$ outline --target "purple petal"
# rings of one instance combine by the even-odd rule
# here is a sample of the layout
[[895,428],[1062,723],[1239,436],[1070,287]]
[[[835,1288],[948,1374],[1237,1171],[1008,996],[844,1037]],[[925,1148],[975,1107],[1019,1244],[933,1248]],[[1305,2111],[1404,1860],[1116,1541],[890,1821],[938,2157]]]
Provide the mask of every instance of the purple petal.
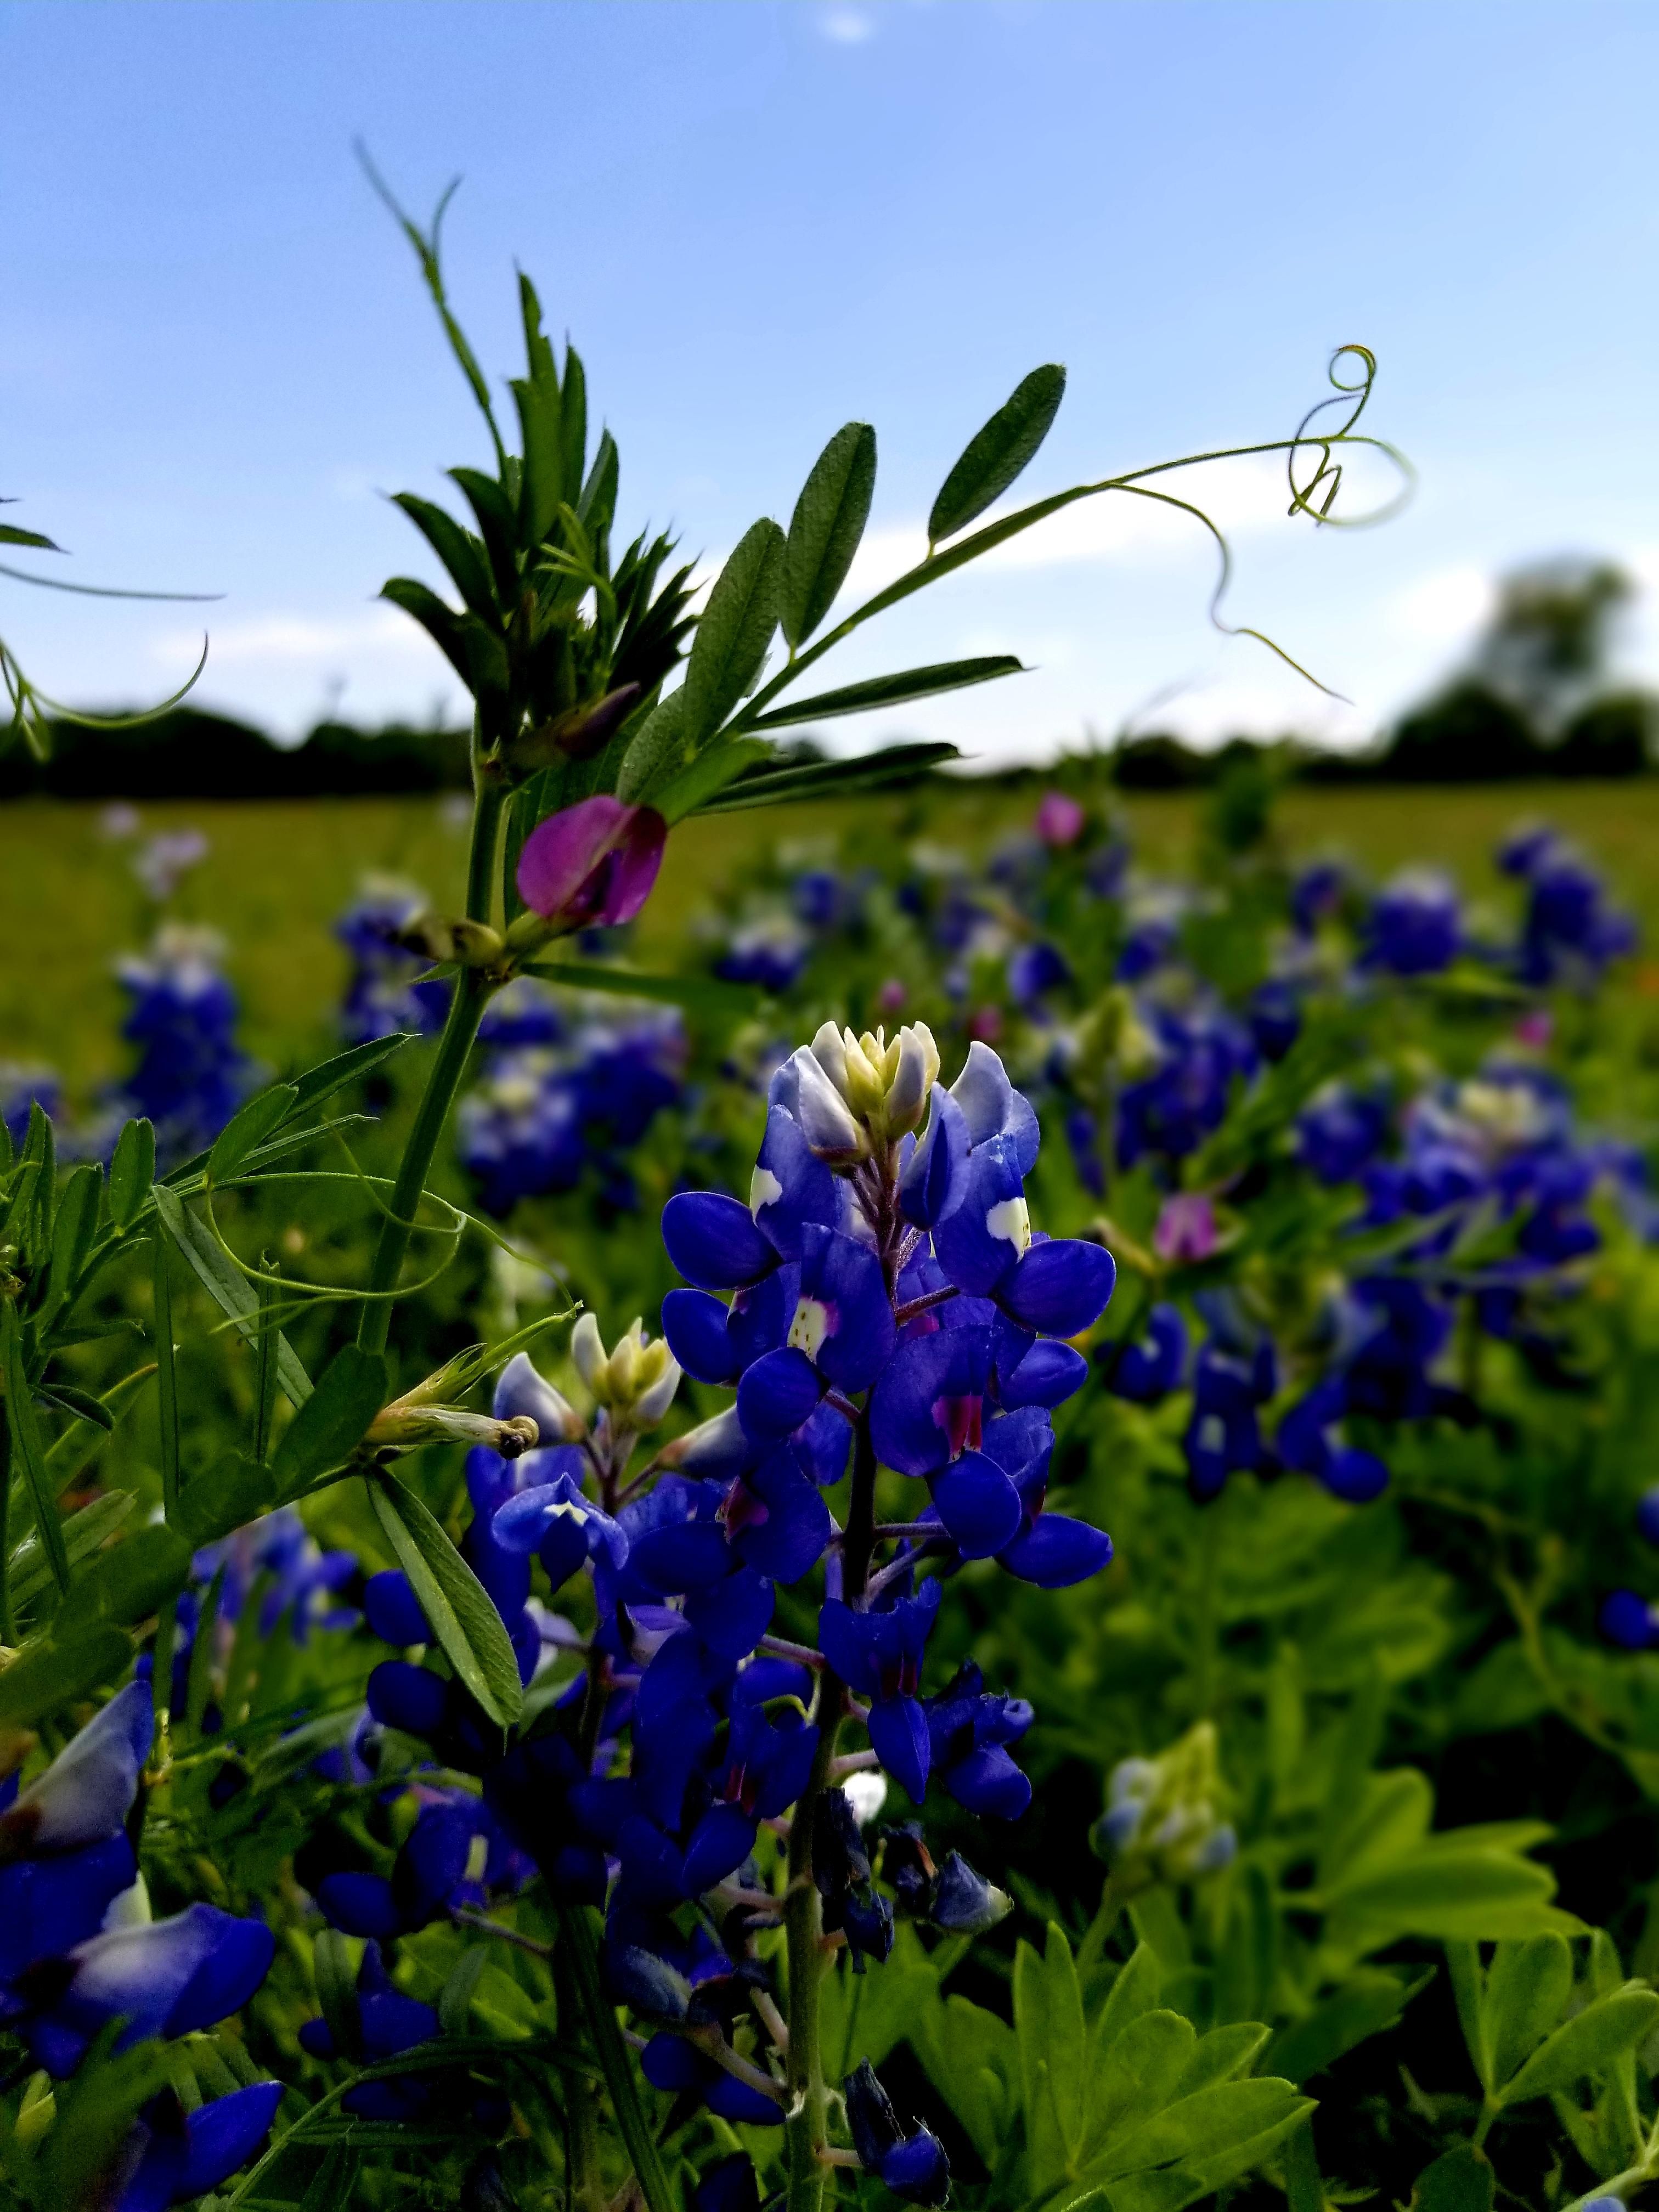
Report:
[[1050,1239],[1033,1243],[1014,1270],[998,1287],[998,1301],[1016,1321],[1043,1335],[1068,1339],[1091,1326],[1104,1310],[1111,1297],[1115,1278],[1115,1262],[1104,1247],[1083,1240]]
[[524,903],[547,919],[574,925],[594,923],[613,926],[633,919],[647,901],[660,866],[666,832],[663,818],[650,808],[628,806],[613,796],[600,793],[548,817],[533,830],[521,851],[516,880]]
[[757,1281],[779,1265],[779,1254],[755,1223],[747,1208],[734,1199],[714,1192],[678,1193],[666,1202],[661,1224],[664,1243],[672,1264],[687,1280],[705,1290],[734,1289]]
[[921,1805],[925,1796],[931,1756],[931,1742],[925,1714],[916,1698],[899,1697],[878,1700],[871,1706],[867,1724],[871,1742],[884,1769],[894,1778],[915,1802]]
[[1000,1564],[1019,1579],[1045,1589],[1067,1587],[1089,1578],[1109,1563],[1113,1549],[1110,1536],[1084,1522],[1045,1512],[1029,1530],[1018,1536],[999,1554]]
[[982,1452],[966,1452],[933,1479],[931,1489],[939,1516],[965,1559],[994,1557],[1010,1543],[1020,1528],[1023,1516],[1020,1498],[1004,1470]]

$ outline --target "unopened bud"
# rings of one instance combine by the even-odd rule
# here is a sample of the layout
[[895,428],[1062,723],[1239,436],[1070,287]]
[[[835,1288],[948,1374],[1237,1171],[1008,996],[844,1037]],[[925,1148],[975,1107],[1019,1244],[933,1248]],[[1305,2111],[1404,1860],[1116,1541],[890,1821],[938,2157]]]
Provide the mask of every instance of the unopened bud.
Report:
[[428,1443],[442,1441],[487,1446],[508,1460],[515,1459],[536,1447],[540,1438],[537,1423],[527,1417],[501,1418],[453,1406],[420,1403],[408,1399],[394,1402],[378,1414],[363,1440],[368,1448],[407,1449]]
[[[890,1042],[882,1029],[859,1036],[828,1022],[820,1028],[806,1053],[798,1055],[804,1125],[815,1150],[851,1152],[854,1146],[840,1118],[819,1099],[814,1068],[837,1100],[857,1135],[859,1149],[890,1141],[920,1127],[941,1063],[931,1031],[922,1024],[906,1025]],[[819,1117],[836,1142],[828,1145],[812,1133],[809,1115]]]
[[1202,1721],[1157,1759],[1132,1758],[1119,1763],[1108,1778],[1108,1808],[1091,1832],[1091,1846],[1111,1864],[1115,1881],[1127,1892],[1158,1881],[1189,1881],[1226,1866],[1236,1853],[1237,1841],[1233,1828],[1218,1818],[1215,1802],[1220,1789],[1215,1726]]
[[397,942],[404,948],[437,963],[458,963],[466,967],[489,967],[500,963],[506,947],[501,935],[488,925],[464,917],[452,919],[434,914],[418,915],[398,933]]
[[617,1424],[646,1429],[662,1419],[676,1395],[681,1371],[663,1340],[646,1341],[641,1320],[636,1317],[607,1358],[594,1315],[585,1311],[572,1333],[571,1352],[578,1370],[598,1405],[608,1411]]

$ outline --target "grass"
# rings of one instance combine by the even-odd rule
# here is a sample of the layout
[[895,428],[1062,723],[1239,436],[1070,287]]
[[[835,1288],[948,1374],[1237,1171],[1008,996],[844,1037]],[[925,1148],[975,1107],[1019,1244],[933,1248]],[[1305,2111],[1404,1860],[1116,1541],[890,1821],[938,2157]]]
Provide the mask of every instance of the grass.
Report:
[[[329,1048],[329,1016],[346,972],[331,925],[368,871],[406,875],[441,904],[458,896],[465,842],[453,809],[424,798],[381,800],[168,804],[143,810],[145,831],[196,824],[209,835],[210,854],[186,881],[174,910],[223,933],[230,971],[243,998],[248,1048],[274,1069]],[[120,848],[100,835],[100,807],[33,799],[0,810],[0,925],[9,957],[0,966],[0,1060],[46,1061],[83,1099],[124,1065],[113,958],[145,941],[152,921]],[[1659,780],[1627,783],[1328,791],[1294,788],[1279,803],[1279,832],[1291,853],[1337,847],[1379,875],[1407,862],[1441,862],[1475,896],[1493,888],[1490,853],[1506,826],[1524,816],[1545,817],[1589,849],[1643,921],[1650,942],[1659,938]],[[757,854],[796,841],[839,838],[854,858],[860,826],[897,824],[915,801],[897,796],[712,818],[675,832],[659,889],[641,922],[637,950],[642,963],[671,963],[708,894]],[[928,809],[928,837],[979,853],[1027,818],[1034,799],[988,783],[943,792]],[[1138,856],[1151,869],[1185,870],[1193,866],[1198,805],[1186,793],[1133,797],[1124,805]]]

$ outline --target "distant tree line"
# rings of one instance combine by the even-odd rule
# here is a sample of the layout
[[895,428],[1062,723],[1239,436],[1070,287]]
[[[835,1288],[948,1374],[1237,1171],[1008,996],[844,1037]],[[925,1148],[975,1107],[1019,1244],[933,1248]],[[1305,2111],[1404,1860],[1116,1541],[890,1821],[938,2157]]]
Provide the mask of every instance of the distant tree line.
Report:
[[[1561,559],[1519,570],[1501,581],[1492,615],[1468,662],[1439,692],[1404,715],[1372,748],[1340,756],[1287,738],[1279,757],[1299,779],[1327,784],[1479,782],[1547,777],[1626,778],[1659,766],[1659,697],[1611,678],[1617,630],[1635,595],[1629,578],[1608,562]],[[279,746],[250,723],[184,705],[151,720],[107,729],[58,722],[50,759],[39,763],[18,744],[0,754],[0,799],[39,793],[70,798],[291,798],[432,792],[469,787],[468,739],[465,730],[393,724],[374,730],[325,719],[296,746]],[[1123,789],[1177,789],[1214,785],[1239,757],[1261,749],[1243,740],[1203,753],[1169,734],[1130,738],[1113,752],[1113,777]],[[823,757],[809,737],[796,750],[803,761]]]
[[468,734],[464,729],[417,728],[399,723],[370,730],[333,720],[321,721],[296,745],[281,747],[250,723],[185,705],[149,720],[106,729],[59,720],[52,726],[52,755],[41,763],[16,744],[0,756],[0,799],[39,793],[76,799],[293,798],[432,792],[470,787]]

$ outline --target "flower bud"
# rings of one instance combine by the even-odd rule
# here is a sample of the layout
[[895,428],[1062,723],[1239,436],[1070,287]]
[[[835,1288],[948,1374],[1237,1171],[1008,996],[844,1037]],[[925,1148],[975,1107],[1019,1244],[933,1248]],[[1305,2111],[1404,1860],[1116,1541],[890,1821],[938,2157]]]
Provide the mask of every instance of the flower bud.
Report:
[[[941,1063],[934,1040],[925,1024],[907,1024],[890,1043],[883,1029],[857,1036],[827,1022],[821,1027],[805,1052],[797,1055],[802,1120],[813,1149],[827,1155],[867,1152],[871,1144],[886,1144],[920,1127]],[[835,1107],[823,1094],[833,1094]]]
[[1131,1758],[1120,1762],[1108,1778],[1108,1808],[1091,1832],[1091,1847],[1111,1865],[1115,1882],[1127,1893],[1157,1883],[1190,1881],[1225,1866],[1236,1854],[1237,1840],[1233,1828],[1218,1817],[1215,1802],[1220,1790],[1215,1726],[1207,1721],[1200,1723],[1157,1759]]
[[369,1449],[410,1449],[431,1442],[454,1442],[486,1446],[510,1461],[537,1447],[540,1437],[536,1421],[526,1417],[503,1419],[453,1406],[418,1402],[412,1395],[384,1408],[368,1428],[364,1442]]
[[572,1333],[571,1352],[577,1369],[598,1405],[610,1413],[616,1423],[633,1428],[647,1428],[661,1419],[676,1394],[681,1371],[663,1340],[646,1341],[641,1322],[637,1316],[607,1357],[594,1315],[587,1311],[580,1317]]

